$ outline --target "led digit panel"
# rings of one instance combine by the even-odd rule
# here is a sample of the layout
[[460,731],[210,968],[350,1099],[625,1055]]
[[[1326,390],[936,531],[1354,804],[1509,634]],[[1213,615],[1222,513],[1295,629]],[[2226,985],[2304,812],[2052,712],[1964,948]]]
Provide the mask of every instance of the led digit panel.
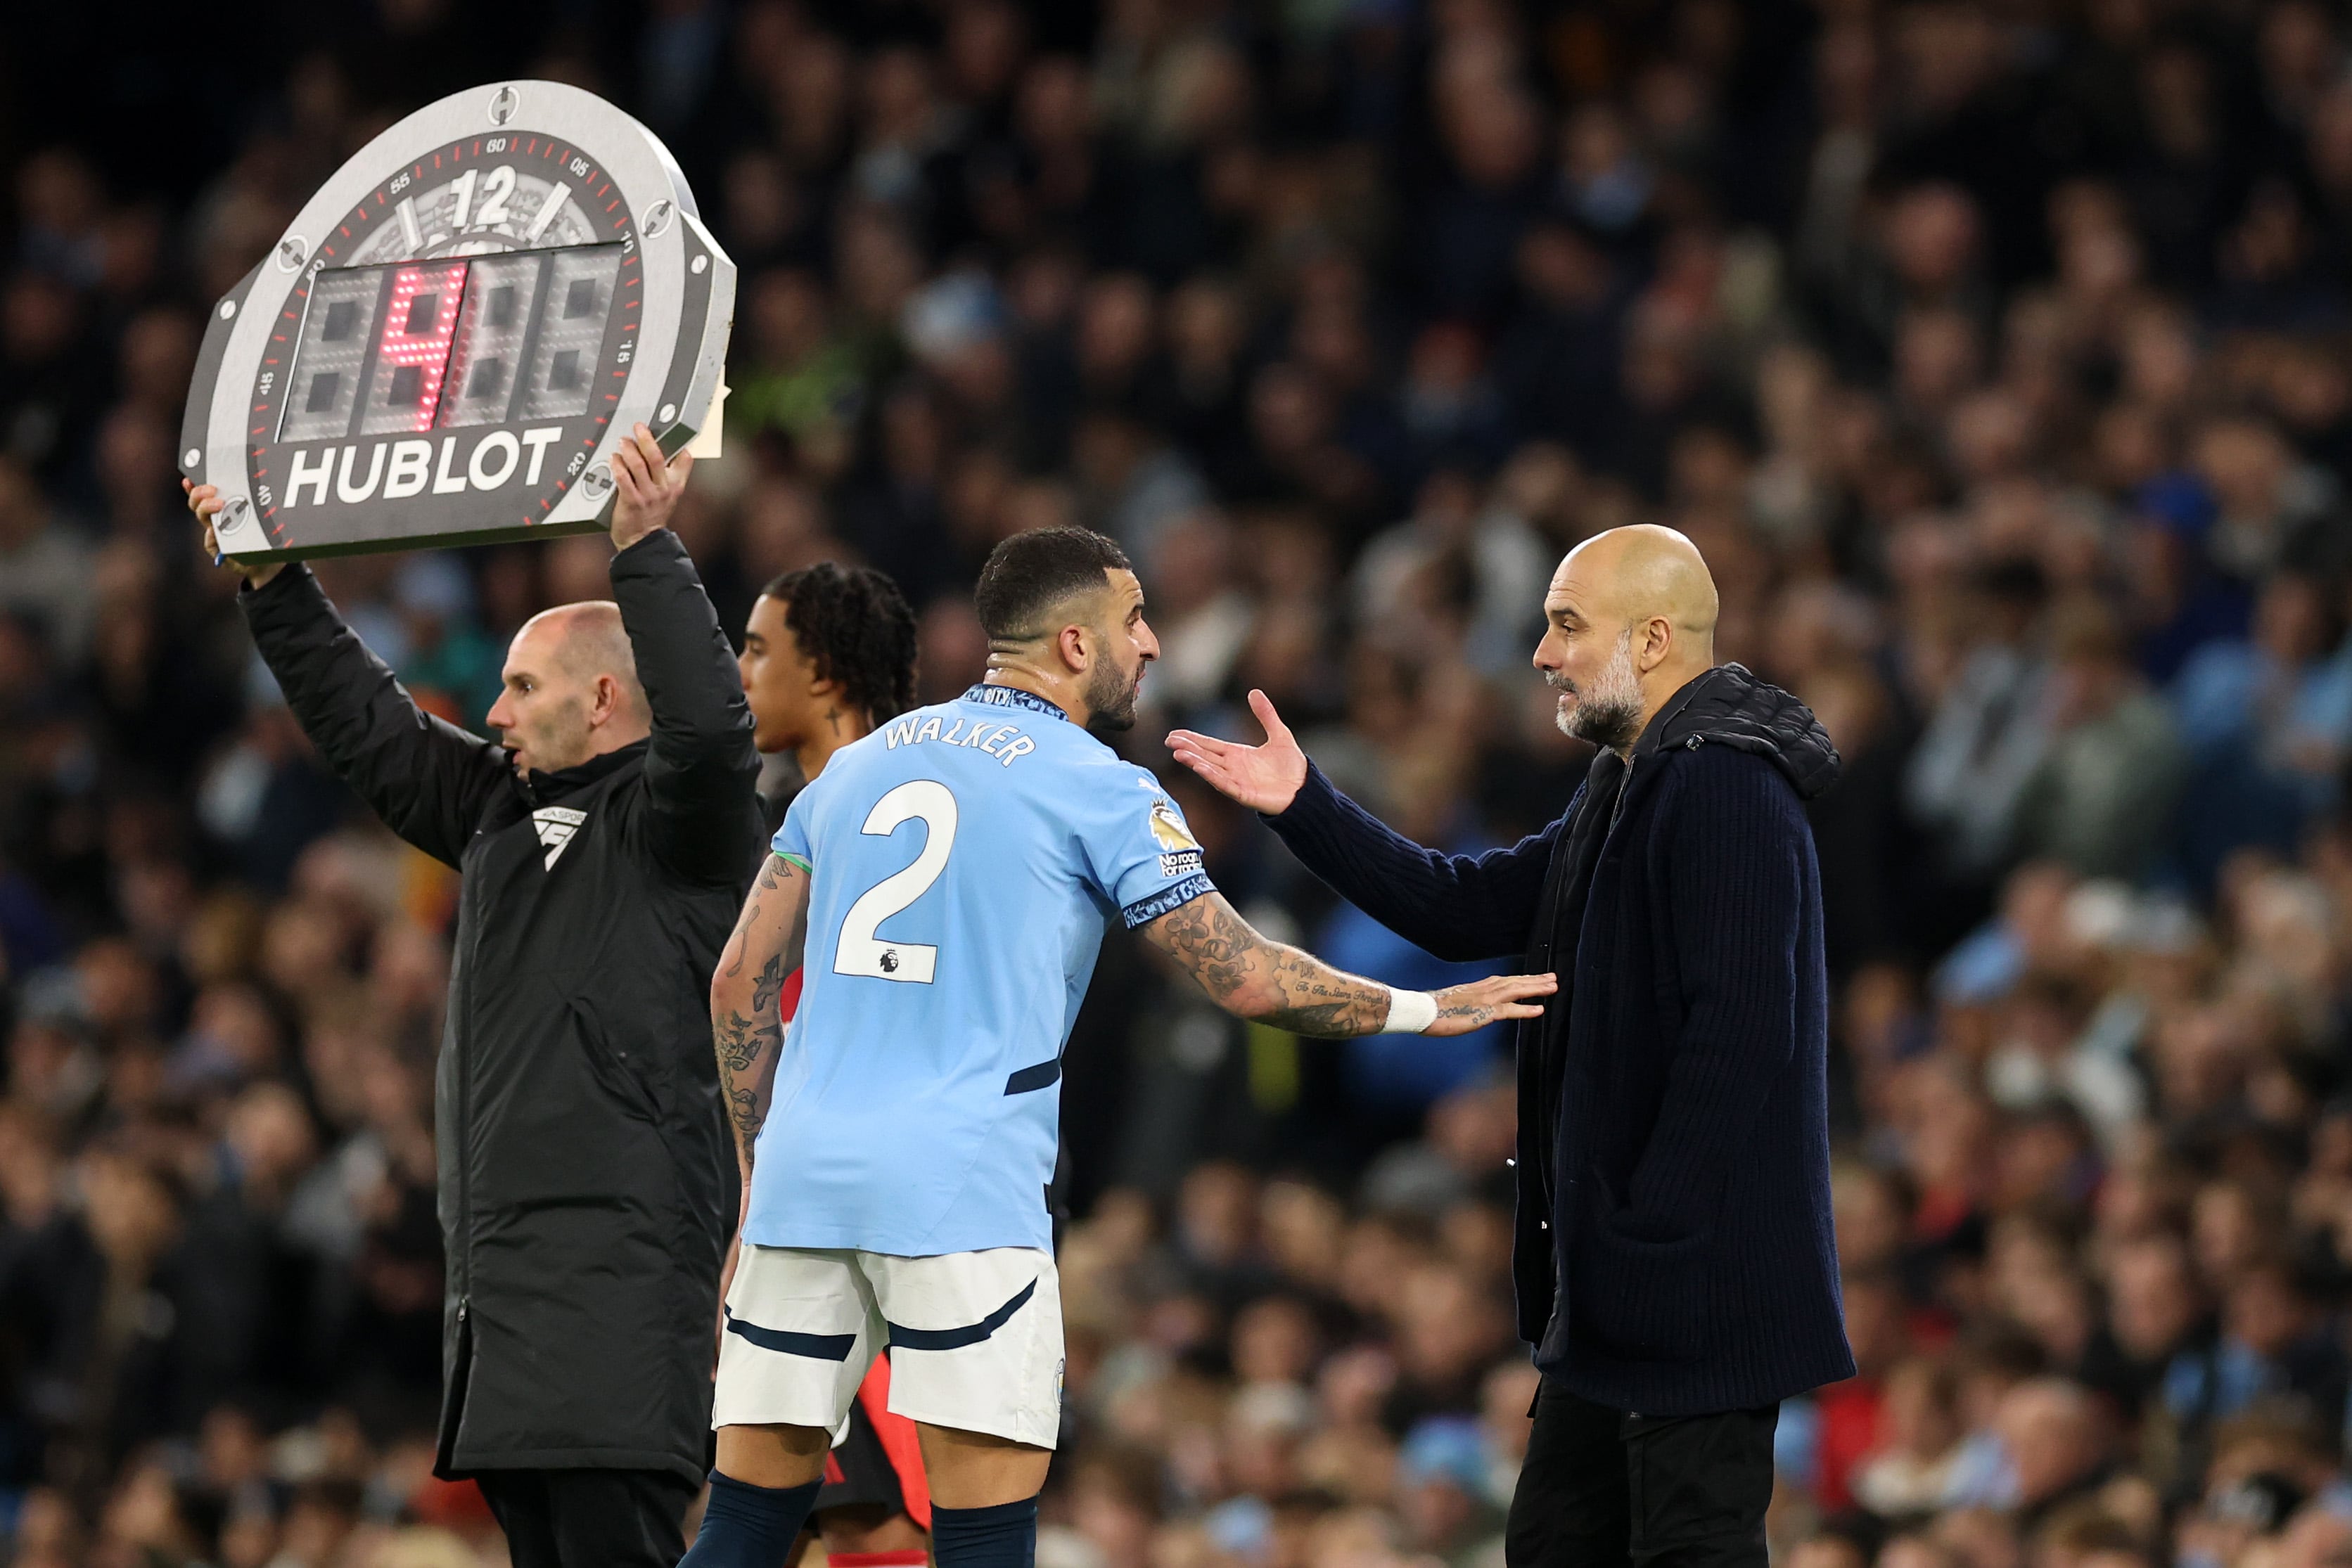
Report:
[[613,497],[603,463],[614,442],[641,419],[673,450],[691,437],[711,408],[732,308],[734,268],[694,216],[691,194],[651,132],[593,96],[551,83],[517,83],[457,95],[404,120],[362,151],[307,207],[280,247],[221,302],[209,329],[185,423],[182,468],[228,499],[220,538],[230,554],[286,557],[568,532],[600,526]]
[[308,302],[287,378],[288,392],[278,436],[281,443],[378,435],[528,419],[574,419],[591,411],[595,367],[604,360],[625,255],[620,246],[602,246],[446,263],[346,269],[322,274]]
[[526,418],[572,417],[591,406],[599,350],[613,308],[616,277],[613,256],[574,249],[550,256],[542,282],[536,340],[520,360],[528,372],[520,392]]
[[467,279],[464,309],[466,329],[452,356],[450,384],[441,416],[445,425],[472,425],[502,422],[516,413],[516,392],[528,380],[516,375],[542,310],[543,276],[549,263],[546,255],[483,257],[473,264]]
[[[372,436],[431,429],[457,327],[467,267],[463,262],[433,266],[404,265],[388,268],[387,298],[373,347],[373,371],[363,378],[365,392],[355,434]],[[299,357],[292,374],[299,382],[300,368]]]
[[304,441],[346,434],[360,402],[359,385],[382,306],[382,283],[373,269],[321,275],[313,289],[295,353],[292,392],[278,433],[280,441]]

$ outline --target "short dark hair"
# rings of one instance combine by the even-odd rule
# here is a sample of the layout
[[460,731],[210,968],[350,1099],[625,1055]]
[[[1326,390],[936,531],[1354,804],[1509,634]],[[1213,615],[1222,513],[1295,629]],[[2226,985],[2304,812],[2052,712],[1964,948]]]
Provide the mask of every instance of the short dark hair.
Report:
[[824,562],[782,574],[767,584],[761,593],[782,604],[795,642],[815,665],[819,678],[838,683],[846,700],[878,724],[915,706],[917,648],[916,619],[908,602],[890,577],[874,568]]
[[1075,594],[1102,588],[1107,571],[1131,569],[1128,557],[1115,541],[1091,530],[1072,526],[1027,530],[1003,540],[994,548],[982,569],[975,591],[975,606],[982,629],[992,643],[1025,641],[1038,634],[1037,621],[1046,610]]

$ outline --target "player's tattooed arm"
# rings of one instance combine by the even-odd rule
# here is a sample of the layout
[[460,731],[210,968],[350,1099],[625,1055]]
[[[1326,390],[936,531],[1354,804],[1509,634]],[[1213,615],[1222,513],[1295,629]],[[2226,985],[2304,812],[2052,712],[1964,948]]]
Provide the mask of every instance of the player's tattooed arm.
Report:
[[1144,935],[1195,979],[1213,1000],[1230,1012],[1295,1033],[1326,1037],[1348,1037],[1378,1031],[1386,1019],[1390,993],[1387,986],[1339,971],[1299,950],[1268,939],[1250,926],[1219,893],[1202,895],[1144,925]]
[[[1252,928],[1220,894],[1210,892],[1143,925],[1143,935],[1195,979],[1219,1006],[1239,1016],[1301,1035],[1346,1038],[1378,1032],[1387,1024],[1392,992],[1385,984],[1339,970],[1300,949],[1273,941]],[[1540,1016],[1543,998],[1557,989],[1553,975],[1501,975],[1434,992],[1436,1017],[1421,1033],[1440,1036],[1462,1035],[1494,1022]]]
[[803,962],[808,889],[807,873],[793,862],[772,853],[762,868],[722,955],[711,984],[710,1005],[718,1069],[743,1176],[750,1177],[755,1138],[765,1115],[783,1030],[778,1001],[786,977]]

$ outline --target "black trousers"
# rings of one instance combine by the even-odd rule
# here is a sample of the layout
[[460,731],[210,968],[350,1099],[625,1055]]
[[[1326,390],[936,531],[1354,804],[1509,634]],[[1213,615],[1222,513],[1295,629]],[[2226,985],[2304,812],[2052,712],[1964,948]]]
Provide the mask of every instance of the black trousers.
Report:
[[478,1480],[508,1540],[512,1568],[673,1568],[686,1550],[682,1521],[698,1492],[697,1485],[665,1470],[573,1469],[478,1471]]
[[1530,1443],[1509,1511],[1506,1539],[1507,1568],[1766,1568],[1764,1518],[1773,1488],[1772,1443],[1779,1406],[1668,1419],[1612,1410],[1576,1396],[1546,1377],[1537,1396]]

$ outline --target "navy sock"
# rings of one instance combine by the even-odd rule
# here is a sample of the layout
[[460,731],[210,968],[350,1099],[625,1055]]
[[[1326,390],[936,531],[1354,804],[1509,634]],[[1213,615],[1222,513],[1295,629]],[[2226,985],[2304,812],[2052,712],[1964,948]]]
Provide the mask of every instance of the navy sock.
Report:
[[982,1508],[955,1509],[933,1505],[931,1531],[934,1559],[940,1568],[1034,1568],[1037,1538],[1038,1501],[1036,1497]]
[[823,1480],[788,1489],[763,1488],[727,1478],[714,1469],[709,1476],[710,1494],[697,1538],[677,1568],[783,1568],[792,1546],[811,1514]]

